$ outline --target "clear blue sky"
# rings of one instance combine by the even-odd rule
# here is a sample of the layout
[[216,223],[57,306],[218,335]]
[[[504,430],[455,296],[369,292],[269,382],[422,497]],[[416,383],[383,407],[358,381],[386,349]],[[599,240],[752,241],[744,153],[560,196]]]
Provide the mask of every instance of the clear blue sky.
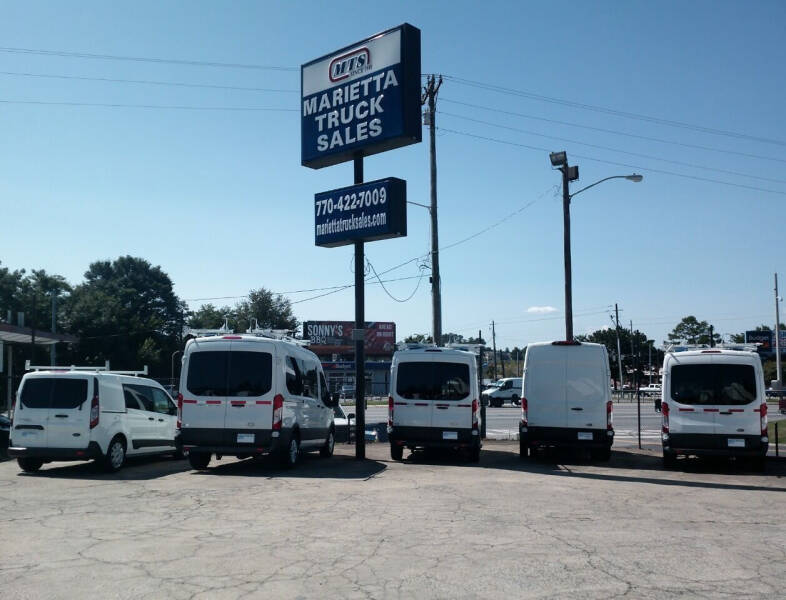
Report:
[[[0,261],[9,268],[44,268],[78,284],[91,261],[127,254],[141,256],[169,272],[182,299],[240,296],[261,285],[279,293],[352,283],[352,248],[326,249],[313,246],[313,194],[352,183],[351,163],[314,171],[300,166],[298,112],[162,109],[7,103],[13,101],[299,109],[299,64],[405,21],[422,29],[422,70],[554,98],[759,138],[720,135],[464,85],[451,78],[444,83],[437,103],[440,240],[444,246],[476,233],[535,201],[494,229],[442,253],[443,331],[488,336],[490,321],[497,320],[498,346],[511,346],[564,337],[562,218],[558,173],[551,170],[547,150],[565,150],[582,173],[573,190],[610,175],[641,172],[645,182],[610,181],[576,197],[572,206],[575,331],[579,334],[609,325],[608,307],[619,302],[622,318],[660,342],[681,317],[692,313],[725,334],[773,321],[772,273],[784,269],[778,225],[786,212],[786,122],[783,118],[786,8],[783,2],[307,2],[6,2],[0,22],[1,47],[287,67],[293,70],[236,69],[135,61],[103,60],[0,51]],[[409,200],[428,203],[428,137],[423,143],[366,159],[366,179],[396,176],[408,180]],[[367,319],[396,321],[399,337],[431,329],[430,291],[426,277],[409,303],[395,303],[376,285],[367,285]],[[428,211],[410,206],[408,238],[367,244],[367,255],[379,272],[429,251]],[[352,289],[300,303],[317,293],[288,293],[299,319],[354,319]],[[288,90],[250,91],[23,76],[8,72]],[[417,279],[388,283],[393,296],[410,296]],[[383,278],[418,276],[414,262]],[[668,175],[664,171],[751,187],[741,187]],[[554,313],[531,312],[532,307],[554,307]],[[455,132],[498,139],[515,145],[479,139]]]

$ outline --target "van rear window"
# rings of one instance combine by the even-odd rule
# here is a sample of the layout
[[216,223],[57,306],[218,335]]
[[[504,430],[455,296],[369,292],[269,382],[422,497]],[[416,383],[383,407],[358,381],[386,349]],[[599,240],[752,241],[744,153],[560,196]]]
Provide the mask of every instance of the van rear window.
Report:
[[680,404],[699,405],[744,405],[755,401],[757,392],[755,371],[752,365],[715,364],[687,364],[673,366],[671,370],[671,398]]
[[397,375],[396,393],[400,396],[407,399],[448,400],[461,400],[467,398],[470,393],[470,384],[469,365],[458,363],[428,362],[406,362],[399,365]]
[[27,408],[44,409],[71,409],[79,407],[87,398],[87,380],[70,378],[31,378],[26,381],[22,389],[21,400],[22,405]]
[[227,351],[203,351],[190,354],[186,388],[190,393],[200,396],[230,396],[239,397],[262,396],[272,389],[272,354],[261,352]]

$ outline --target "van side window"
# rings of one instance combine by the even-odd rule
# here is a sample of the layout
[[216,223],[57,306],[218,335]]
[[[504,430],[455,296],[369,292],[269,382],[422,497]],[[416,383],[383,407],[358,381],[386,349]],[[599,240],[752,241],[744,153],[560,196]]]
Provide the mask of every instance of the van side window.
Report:
[[301,371],[295,359],[291,356],[287,356],[285,365],[286,371],[286,384],[289,392],[294,395],[302,395],[303,391],[303,381]]
[[303,378],[304,382],[303,387],[303,394],[301,395],[311,398],[318,398],[318,391],[317,384],[318,378],[317,363],[311,360],[305,360],[301,362],[303,369]]
[[170,414],[170,401],[166,394],[162,391],[156,388],[150,388],[152,392],[154,407],[156,413],[165,414]]
[[129,386],[124,385],[123,388],[126,409],[131,409],[142,410],[142,406],[137,399],[136,393],[127,387]]

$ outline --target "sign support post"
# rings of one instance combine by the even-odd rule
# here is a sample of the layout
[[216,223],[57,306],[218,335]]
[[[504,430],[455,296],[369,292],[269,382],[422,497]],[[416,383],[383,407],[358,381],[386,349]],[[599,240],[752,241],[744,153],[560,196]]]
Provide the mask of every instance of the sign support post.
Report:
[[[364,343],[365,337],[364,290],[365,268],[364,243],[363,240],[354,242],[355,250],[354,258],[355,284],[355,329],[353,336],[355,347],[355,413],[356,442],[355,455],[357,460],[365,460],[365,360]],[[363,156],[354,157],[354,185],[362,184],[364,179],[363,168]]]

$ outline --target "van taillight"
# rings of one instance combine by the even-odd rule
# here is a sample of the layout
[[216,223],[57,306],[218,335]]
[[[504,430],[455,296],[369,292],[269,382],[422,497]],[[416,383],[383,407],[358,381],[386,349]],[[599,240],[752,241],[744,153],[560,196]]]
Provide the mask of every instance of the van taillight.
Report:
[[477,399],[473,399],[472,404],[472,430],[478,430],[479,418],[478,412],[479,410],[479,404]]
[[283,407],[284,399],[282,395],[279,394],[274,397],[273,404],[273,414],[272,429],[275,431],[280,431],[282,427],[283,415]]
[[761,430],[761,436],[768,436],[768,425],[767,406],[766,402],[761,404],[760,408]]
[[176,428],[181,430],[182,422],[183,397],[182,393],[178,393],[177,398],[177,417]]
[[388,403],[388,426],[391,427],[393,426],[394,410],[394,401],[392,396],[389,396]]
[[607,430],[613,430],[613,403],[610,399],[606,404],[607,426]]
[[662,433],[669,433],[669,413],[670,411],[668,403],[663,402],[661,407],[662,417]]
[[521,401],[521,426],[526,427],[528,424],[528,402],[526,398],[522,396]]
[[90,419],[90,429],[95,428],[99,423],[100,412],[99,407],[99,393],[97,385],[91,402]]

